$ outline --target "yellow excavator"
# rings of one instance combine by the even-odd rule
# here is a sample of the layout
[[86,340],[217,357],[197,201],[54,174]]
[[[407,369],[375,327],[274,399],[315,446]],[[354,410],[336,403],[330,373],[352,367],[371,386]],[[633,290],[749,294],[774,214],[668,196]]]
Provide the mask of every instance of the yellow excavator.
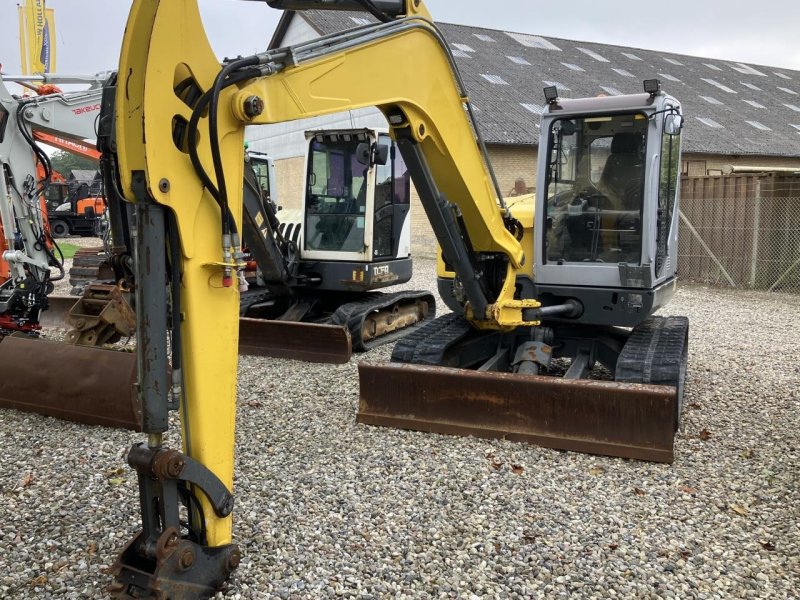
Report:
[[[138,474],[142,528],[115,561],[113,593],[121,597],[187,598],[212,596],[239,564],[240,552],[232,539],[234,439],[239,292],[236,282],[246,267],[241,248],[244,128],[374,105],[384,112],[442,250],[441,280],[454,311],[415,331],[416,343],[396,348],[394,364],[361,366],[361,422],[524,439],[561,448],[664,461],[672,460],[672,438],[680,404],[689,324],[683,319],[659,319],[650,315],[674,293],[681,105],[650,80],[640,95],[563,101],[550,89],[543,118],[536,210],[512,210],[499,193],[464,87],[448,47],[421,0],[267,0],[271,7],[293,10],[320,8],[368,10],[379,23],[219,64],[207,41],[195,0],[134,0],[124,38],[115,93],[114,142],[109,148],[124,198],[134,204],[138,381],[146,440],[133,446],[127,460]],[[180,406],[182,449],[165,446],[170,406]],[[603,364],[616,381],[589,380],[596,364]]]

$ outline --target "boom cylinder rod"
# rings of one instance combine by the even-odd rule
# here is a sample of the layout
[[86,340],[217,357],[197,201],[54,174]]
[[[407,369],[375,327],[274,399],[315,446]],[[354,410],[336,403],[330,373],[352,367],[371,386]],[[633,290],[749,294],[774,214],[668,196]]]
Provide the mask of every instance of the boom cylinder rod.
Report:
[[163,207],[149,200],[144,189],[144,173],[139,172],[133,178],[141,177],[141,191],[137,190],[136,219],[136,282],[137,341],[139,365],[138,391],[140,395],[142,410],[142,429],[147,434],[160,434],[168,430],[168,408],[170,384],[168,375],[167,334],[167,312],[166,265],[164,260],[165,234],[165,216]]

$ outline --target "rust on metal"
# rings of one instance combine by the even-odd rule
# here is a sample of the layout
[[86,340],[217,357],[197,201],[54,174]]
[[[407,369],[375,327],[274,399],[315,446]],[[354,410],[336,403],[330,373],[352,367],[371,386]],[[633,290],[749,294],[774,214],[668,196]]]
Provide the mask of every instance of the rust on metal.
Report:
[[48,298],[48,309],[44,311],[40,314],[40,323],[43,327],[59,329],[63,329],[69,327],[68,322],[68,316],[70,311],[73,307],[79,301],[79,297],[73,296],[50,295]]
[[148,539],[144,532],[139,532],[125,547],[109,571],[115,578],[115,582],[109,586],[108,591],[115,598],[131,599],[150,598],[177,600],[193,600],[212,597],[239,565],[241,555],[237,546],[232,544],[213,547],[202,546],[187,539],[182,539],[179,530],[169,526],[155,539]]
[[429,312],[429,306],[427,302],[421,300],[403,305],[395,305],[389,310],[376,311],[366,316],[362,330],[362,336],[365,341],[370,341],[374,339],[414,325],[426,319]]
[[[342,364],[348,362],[352,354],[352,345],[349,331],[344,327],[340,326],[257,319],[242,317],[240,323],[239,354],[292,359],[318,363]],[[69,296],[49,296],[50,309],[43,312],[41,322],[44,327],[58,329],[68,328],[67,317],[80,298]]]
[[348,362],[352,354],[352,344],[349,332],[345,327],[339,326],[246,318],[240,317],[239,354],[293,359],[311,362],[340,364]]
[[118,341],[123,337],[131,337],[136,332],[136,315],[118,285],[98,284],[90,284],[69,312],[68,319],[71,328],[66,337],[67,343],[82,346],[94,347]]
[[557,449],[661,462],[672,462],[676,391],[673,387],[588,380],[566,380],[554,377],[501,373],[490,373],[442,367],[390,363],[370,364],[361,362],[359,366],[360,401],[357,419],[359,423],[454,435],[509,439]]
[[0,407],[26,411],[91,425],[100,425],[141,431],[141,411],[134,386],[136,379],[136,357],[134,353],[82,347],[13,336],[4,338],[0,344]]

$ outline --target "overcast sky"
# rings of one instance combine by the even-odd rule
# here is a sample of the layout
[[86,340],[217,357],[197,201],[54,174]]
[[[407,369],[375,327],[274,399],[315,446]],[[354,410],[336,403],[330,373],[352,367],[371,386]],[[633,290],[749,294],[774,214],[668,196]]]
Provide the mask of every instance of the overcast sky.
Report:
[[[487,27],[548,36],[658,50],[800,70],[800,29],[800,0],[764,0],[757,2],[738,0],[672,0],[661,5],[631,0],[574,0],[557,3],[528,0],[425,0],[435,19],[447,22]],[[56,10],[58,71],[65,74],[84,74],[115,68],[125,22],[130,2],[121,0],[47,0],[47,6]],[[281,13],[260,2],[233,0],[199,0],[209,37],[217,55],[224,56],[252,53],[264,49],[273,33]],[[20,72],[16,4],[15,0],[0,0],[0,61],[6,74]]]

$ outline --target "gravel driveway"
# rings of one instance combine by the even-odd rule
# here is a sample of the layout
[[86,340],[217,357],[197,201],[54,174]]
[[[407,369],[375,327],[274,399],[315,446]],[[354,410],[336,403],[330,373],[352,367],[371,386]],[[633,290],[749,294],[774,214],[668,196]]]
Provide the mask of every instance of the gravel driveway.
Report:
[[[243,560],[224,597],[236,598],[412,597],[417,598],[796,598],[800,583],[800,553],[798,463],[800,452],[800,297],[683,286],[668,313],[689,315],[692,324],[686,405],[673,466],[553,451],[515,443],[439,436],[356,425],[358,355],[346,365],[334,366],[246,357],[240,361],[236,486],[235,537],[243,552]],[[136,478],[123,459],[129,446],[141,436],[103,428],[90,428],[12,411],[0,411],[0,597],[104,597],[109,578],[104,569],[139,525]],[[432,260],[416,263],[415,287],[435,289]],[[373,351],[366,360],[387,360],[389,347]]]

